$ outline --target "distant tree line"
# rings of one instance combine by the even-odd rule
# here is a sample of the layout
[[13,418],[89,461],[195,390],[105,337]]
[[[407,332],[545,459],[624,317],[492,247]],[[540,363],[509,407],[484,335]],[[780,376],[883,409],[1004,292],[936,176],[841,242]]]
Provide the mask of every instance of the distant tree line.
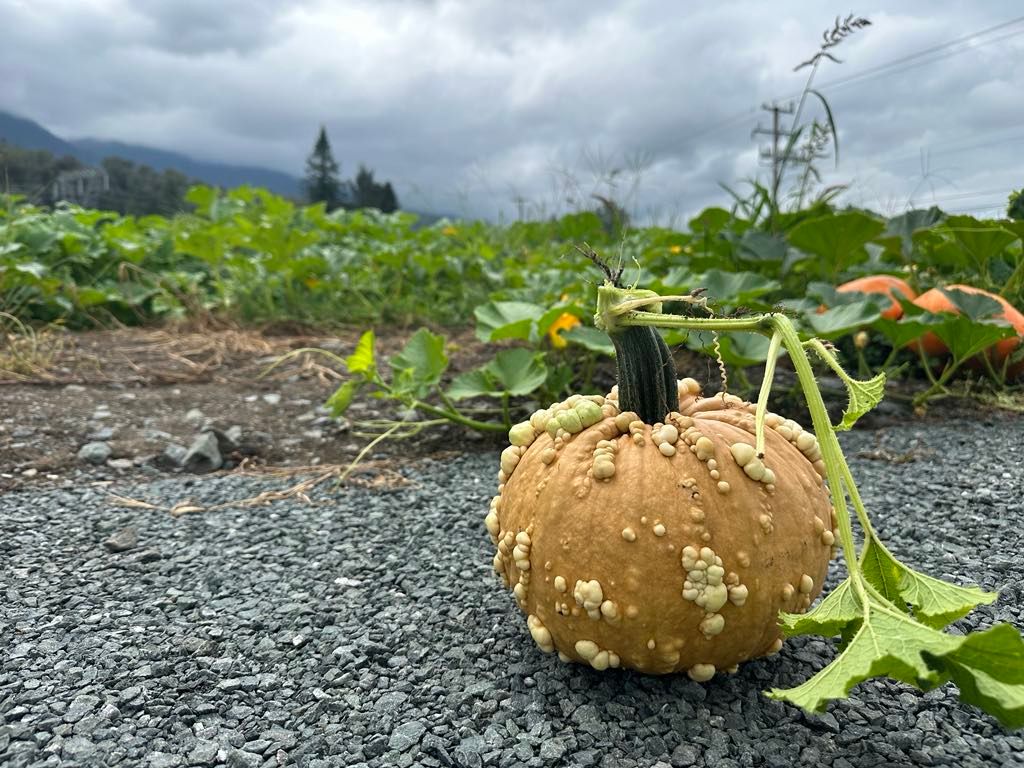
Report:
[[[189,187],[202,183],[174,169],[158,170],[113,155],[104,159],[100,165],[109,180],[104,189],[89,197],[87,205],[128,215],[156,214],[170,216],[191,208],[184,198]],[[342,181],[325,130],[321,129],[316,145],[307,162],[304,189],[308,202],[325,202],[329,210],[337,209],[376,208],[387,214],[400,208],[391,182],[378,183],[372,170],[360,165],[353,180]],[[85,170],[90,167],[70,155],[59,157],[48,151],[25,149],[0,141],[0,193],[19,193],[38,205],[52,205],[61,201],[55,196],[56,182],[64,172]]]
[[321,127],[313,149],[307,160],[304,186],[308,201],[312,203],[324,203],[328,210],[341,209],[376,208],[386,214],[399,209],[397,197],[390,182],[379,183],[375,180],[373,171],[360,164],[354,180],[342,181],[339,176],[340,168],[334,157],[325,128]]
[[[153,214],[170,215],[189,209],[184,196],[190,186],[200,183],[173,169],[161,171],[117,157],[108,157],[100,163],[109,180],[107,188],[100,192],[94,203],[97,208],[127,215],[144,215]],[[19,194],[38,204],[51,205],[60,201],[54,198],[54,185],[62,172],[82,170],[88,167],[76,158],[69,156],[58,157],[47,151],[23,149],[0,141],[0,191]]]

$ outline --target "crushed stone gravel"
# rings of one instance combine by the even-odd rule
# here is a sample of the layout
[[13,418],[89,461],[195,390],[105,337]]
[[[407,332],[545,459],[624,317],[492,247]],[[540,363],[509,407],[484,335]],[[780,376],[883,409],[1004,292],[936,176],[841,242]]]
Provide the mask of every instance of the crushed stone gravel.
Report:
[[[603,768],[794,766],[1024,766],[1024,739],[959,700],[949,686],[924,694],[896,682],[869,680],[819,718],[763,697],[761,690],[800,683],[835,655],[831,641],[794,639],[775,657],[743,664],[739,673],[699,685],[684,676],[660,678],[564,665],[532,644],[523,617],[491,571],[491,547],[482,522],[495,482],[497,455],[485,454],[420,465],[407,473],[411,484],[391,489],[319,490],[313,506],[296,501],[182,516],[111,506],[111,491],[167,505],[188,498],[215,504],[281,486],[282,480],[234,476],[164,479],[140,486],[31,487],[0,498],[0,766],[224,766],[480,767],[599,766]],[[885,539],[900,558],[939,577],[1001,590],[1001,598],[955,625],[962,631],[1004,620],[1024,627],[1024,420],[1001,418],[855,432],[843,437],[863,494]],[[135,535],[123,550],[104,543]],[[834,566],[831,585],[844,575]]]

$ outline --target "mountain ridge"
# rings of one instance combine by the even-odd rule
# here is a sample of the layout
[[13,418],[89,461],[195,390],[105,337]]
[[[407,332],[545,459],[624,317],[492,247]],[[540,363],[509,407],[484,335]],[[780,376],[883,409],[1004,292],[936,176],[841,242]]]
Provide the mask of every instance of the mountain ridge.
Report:
[[131,143],[89,138],[66,140],[54,134],[36,121],[0,110],[0,140],[22,148],[48,151],[56,155],[69,155],[86,164],[95,165],[110,156],[117,156],[138,164],[147,165],[158,171],[173,169],[205,183],[226,187],[236,187],[244,184],[266,188],[277,194],[295,198],[301,193],[301,179],[287,173],[263,167],[198,160],[182,153]]

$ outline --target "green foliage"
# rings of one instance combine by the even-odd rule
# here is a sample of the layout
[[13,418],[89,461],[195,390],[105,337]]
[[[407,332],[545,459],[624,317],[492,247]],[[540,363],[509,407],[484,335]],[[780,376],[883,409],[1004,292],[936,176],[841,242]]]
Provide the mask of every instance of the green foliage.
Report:
[[[862,376],[898,367],[925,379],[930,374],[910,344],[929,331],[950,339],[957,353],[1013,334],[1001,322],[978,316],[969,296],[961,317],[933,316],[911,307],[900,321],[879,317],[888,302],[883,297],[835,292],[837,284],[867,274],[894,273],[920,289],[963,282],[1002,294],[1010,303],[1024,307],[1024,223],[945,216],[936,209],[909,212],[887,220],[861,210],[836,211],[826,204],[773,216],[774,231],[765,231],[764,217],[752,209],[748,218],[713,207],[690,220],[687,232],[650,227],[611,236],[599,215],[587,211],[548,221],[524,221],[505,226],[445,221],[422,227],[411,214],[298,205],[259,189],[241,188],[225,192],[200,185],[187,193],[188,210],[170,216],[124,216],[65,205],[49,211],[14,197],[0,199],[0,308],[28,322],[62,322],[74,327],[215,314],[243,323],[292,321],[324,327],[379,324],[454,326],[475,322],[479,339],[488,344],[519,345],[542,354],[549,377],[540,391],[545,398],[581,385],[598,357],[612,353],[607,339],[592,328],[587,308],[594,300],[593,276],[574,247],[585,241],[624,270],[623,281],[648,285],[664,294],[703,290],[715,315],[783,309],[808,333],[832,340],[841,356],[852,354],[851,335],[866,329],[873,340],[867,357],[858,352]],[[766,340],[724,336],[719,349],[728,366],[746,366],[764,361]],[[685,343],[696,349],[711,350],[712,336],[692,333]],[[547,332],[565,313],[581,320],[581,326],[560,325],[557,340]],[[932,394],[940,394],[960,367],[958,363]]]

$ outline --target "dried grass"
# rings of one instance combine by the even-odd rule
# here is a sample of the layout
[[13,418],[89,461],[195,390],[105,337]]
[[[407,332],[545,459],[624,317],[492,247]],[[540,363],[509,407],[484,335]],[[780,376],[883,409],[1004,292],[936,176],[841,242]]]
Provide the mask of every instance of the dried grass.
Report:
[[0,380],[17,382],[34,381],[54,382],[56,378],[52,371],[64,348],[65,338],[57,327],[49,326],[37,330],[23,323],[16,317],[6,312],[0,312]]

